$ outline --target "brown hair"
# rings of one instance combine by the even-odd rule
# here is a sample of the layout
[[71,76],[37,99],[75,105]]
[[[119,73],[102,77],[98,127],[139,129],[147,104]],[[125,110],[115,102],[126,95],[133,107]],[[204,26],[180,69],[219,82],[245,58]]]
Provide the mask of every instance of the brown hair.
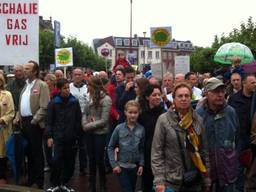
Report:
[[146,89],[149,84],[149,80],[146,78],[138,78],[140,79],[136,79],[135,82],[137,85],[140,92],[140,95],[143,95]]
[[173,92],[173,98],[175,98],[176,92],[179,88],[187,88],[189,90],[191,98],[192,98],[192,96],[193,92],[191,87],[188,83],[184,82],[180,82],[182,83],[177,83],[179,84],[175,85]]
[[102,99],[102,93],[107,93],[105,88],[103,87],[105,86],[104,83],[100,77],[96,76],[93,76],[89,78],[88,82],[88,86],[92,86],[91,87],[93,91],[91,92],[90,93],[90,94],[93,104],[97,107],[95,108],[99,107],[101,99]]
[[28,62],[28,63],[32,63],[33,65],[32,71],[35,72],[36,72],[36,76],[38,79],[40,71],[39,64],[35,61],[31,60],[29,61]]

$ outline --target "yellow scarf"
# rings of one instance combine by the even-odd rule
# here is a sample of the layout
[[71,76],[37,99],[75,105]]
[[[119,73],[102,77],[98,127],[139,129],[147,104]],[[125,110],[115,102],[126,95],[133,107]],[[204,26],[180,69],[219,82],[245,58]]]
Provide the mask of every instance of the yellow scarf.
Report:
[[180,127],[186,130],[188,139],[194,150],[194,152],[190,152],[191,157],[194,164],[199,170],[201,172],[205,174],[207,173],[206,167],[203,162],[200,155],[199,151],[200,143],[198,136],[195,131],[192,125],[193,121],[192,114],[190,110],[189,112],[182,116],[183,115],[179,114],[180,119],[181,119],[179,123]]

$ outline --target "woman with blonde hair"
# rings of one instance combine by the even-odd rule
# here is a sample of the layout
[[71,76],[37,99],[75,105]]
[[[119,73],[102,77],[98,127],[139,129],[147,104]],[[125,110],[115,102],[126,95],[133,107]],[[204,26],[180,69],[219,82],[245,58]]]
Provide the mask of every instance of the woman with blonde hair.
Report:
[[89,192],[96,192],[96,173],[97,167],[99,171],[100,187],[100,192],[106,191],[105,185],[106,183],[104,153],[106,142],[106,136],[108,132],[109,128],[109,118],[111,106],[112,102],[110,97],[107,95],[106,90],[102,81],[101,77],[94,76],[89,79],[88,82],[89,102],[86,104],[83,116],[82,123],[83,129],[86,133],[86,141],[89,159]]
[[12,120],[14,117],[15,113],[14,109],[14,105],[12,96],[10,92],[5,90],[5,80],[4,76],[0,73],[0,184],[2,184],[6,183],[7,160],[6,155],[6,146],[5,148],[6,143],[10,136],[12,131]]

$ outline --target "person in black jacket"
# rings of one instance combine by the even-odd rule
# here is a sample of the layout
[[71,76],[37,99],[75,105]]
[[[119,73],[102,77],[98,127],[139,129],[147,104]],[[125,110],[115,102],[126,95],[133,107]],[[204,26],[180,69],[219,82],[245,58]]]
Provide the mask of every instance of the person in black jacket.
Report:
[[139,117],[138,121],[145,129],[145,137],[144,158],[145,162],[144,169],[142,177],[142,185],[143,191],[147,192],[151,192],[153,188],[153,176],[151,166],[151,149],[155,128],[155,126],[158,118],[161,114],[165,112],[164,106],[161,102],[161,97],[162,93],[161,91],[161,87],[157,85],[153,85],[149,84],[146,88],[142,96],[143,97],[140,97],[139,101],[142,111]]
[[69,181],[73,174],[75,162],[76,149],[76,145],[78,136],[81,132],[81,111],[79,103],[77,99],[70,93],[68,80],[64,79],[59,79],[57,83],[57,87],[59,90],[59,94],[54,98],[50,102],[48,106],[48,114],[46,134],[48,139],[47,141],[48,147],[52,147],[52,153],[53,159],[51,177],[50,179],[52,184],[51,188],[47,189],[47,192],[60,191],[75,191],[71,188],[66,186],[67,182]]

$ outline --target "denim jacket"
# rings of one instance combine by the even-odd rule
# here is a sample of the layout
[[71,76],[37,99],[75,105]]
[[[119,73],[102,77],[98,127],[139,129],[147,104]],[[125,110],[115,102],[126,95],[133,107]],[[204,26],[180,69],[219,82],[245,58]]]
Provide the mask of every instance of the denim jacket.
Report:
[[[113,168],[120,165],[119,164],[119,163],[128,164],[138,164],[142,166],[144,165],[144,142],[145,134],[144,127],[137,123],[133,129],[128,128],[127,123],[125,122],[123,123],[118,125],[115,129],[111,137],[108,147],[108,154],[110,163],[112,167]],[[119,148],[118,158],[116,162],[114,155],[114,151],[116,147],[120,147]]]
[[223,185],[235,182],[237,175],[237,165],[238,161],[237,150],[239,134],[239,121],[237,115],[235,111],[231,106],[227,105],[223,106],[222,110],[216,113],[210,110],[207,103],[197,109],[197,113],[203,118],[203,124],[205,128],[208,140],[209,151],[210,163],[210,167],[211,179],[214,181],[218,180],[221,186]]

